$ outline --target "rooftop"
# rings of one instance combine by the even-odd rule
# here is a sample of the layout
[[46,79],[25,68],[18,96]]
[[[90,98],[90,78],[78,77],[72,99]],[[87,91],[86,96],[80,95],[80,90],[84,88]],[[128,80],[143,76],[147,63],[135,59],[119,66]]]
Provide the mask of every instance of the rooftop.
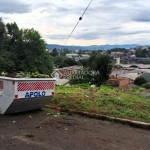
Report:
[[123,77],[128,78],[134,80],[138,77],[142,75],[141,74],[135,73],[126,73],[128,74],[122,74],[117,76],[119,77]]
[[126,68],[140,68],[145,69],[143,68],[147,69],[150,68],[150,64],[147,65],[143,64],[120,64],[121,67]]

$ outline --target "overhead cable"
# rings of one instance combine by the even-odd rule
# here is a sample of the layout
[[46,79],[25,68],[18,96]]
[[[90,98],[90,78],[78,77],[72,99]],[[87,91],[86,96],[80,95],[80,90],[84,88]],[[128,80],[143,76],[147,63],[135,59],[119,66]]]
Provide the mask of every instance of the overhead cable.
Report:
[[64,47],[69,39],[76,28],[79,23],[82,19],[85,13],[91,4],[93,0],[91,0],[89,4],[86,8],[81,17],[79,17],[79,19],[77,23],[73,29],[68,37],[65,42],[63,46],[61,47]]

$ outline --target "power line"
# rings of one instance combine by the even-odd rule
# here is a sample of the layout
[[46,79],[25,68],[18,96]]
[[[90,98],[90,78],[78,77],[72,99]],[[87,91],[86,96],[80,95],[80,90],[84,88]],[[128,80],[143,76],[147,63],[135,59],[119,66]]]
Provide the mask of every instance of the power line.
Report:
[[91,5],[92,1],[92,0],[91,1],[85,10],[80,18],[79,17],[79,21],[81,17],[82,20],[82,18],[89,7]]
[[74,28],[65,42],[63,46],[65,46],[65,45],[69,39],[73,32],[79,23],[80,21],[79,19],[78,21]]
[[73,29],[68,37],[65,42],[63,46],[61,47],[64,47],[67,42],[76,28],[79,23],[82,19],[85,13],[91,4],[92,2],[92,0],[91,0],[89,4],[86,8],[81,17],[79,17],[79,19],[77,23]]

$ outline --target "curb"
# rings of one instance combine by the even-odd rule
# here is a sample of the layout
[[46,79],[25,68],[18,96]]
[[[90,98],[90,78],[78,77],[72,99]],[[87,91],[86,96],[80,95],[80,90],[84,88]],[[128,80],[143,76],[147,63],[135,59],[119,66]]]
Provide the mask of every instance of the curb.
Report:
[[112,117],[105,115],[98,114],[94,113],[90,113],[81,111],[77,111],[70,109],[64,109],[60,107],[53,106],[47,105],[45,105],[44,108],[48,108],[58,110],[64,112],[66,112],[72,114],[76,114],[84,116],[91,118],[94,118],[102,120],[113,121],[119,123],[126,124],[124,125],[129,125],[135,127],[144,129],[149,130],[150,130],[150,123],[141,122],[137,121],[134,121],[126,119]]

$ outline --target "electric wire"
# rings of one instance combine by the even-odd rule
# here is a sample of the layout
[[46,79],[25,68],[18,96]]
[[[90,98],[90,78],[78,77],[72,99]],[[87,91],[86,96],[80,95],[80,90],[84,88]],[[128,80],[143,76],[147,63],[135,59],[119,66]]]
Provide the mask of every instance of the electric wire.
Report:
[[73,29],[68,37],[65,42],[63,46],[62,45],[62,49],[66,44],[69,39],[76,28],[79,23],[82,19],[85,13],[91,4],[93,0],[90,1],[90,2],[84,11],[81,17],[79,17],[79,19],[77,23]]

